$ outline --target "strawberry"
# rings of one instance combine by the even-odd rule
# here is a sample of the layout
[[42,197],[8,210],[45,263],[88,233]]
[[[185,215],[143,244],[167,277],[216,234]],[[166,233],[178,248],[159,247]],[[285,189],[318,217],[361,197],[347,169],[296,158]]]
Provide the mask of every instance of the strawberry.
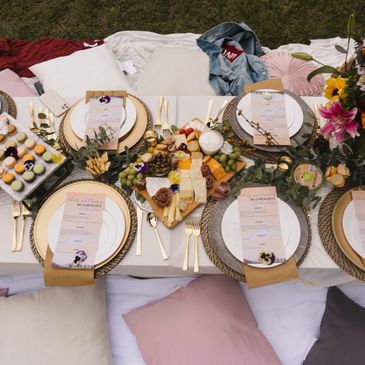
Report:
[[188,137],[188,135],[192,133],[194,130],[193,128],[189,128],[184,131],[186,132],[184,132],[186,137]]

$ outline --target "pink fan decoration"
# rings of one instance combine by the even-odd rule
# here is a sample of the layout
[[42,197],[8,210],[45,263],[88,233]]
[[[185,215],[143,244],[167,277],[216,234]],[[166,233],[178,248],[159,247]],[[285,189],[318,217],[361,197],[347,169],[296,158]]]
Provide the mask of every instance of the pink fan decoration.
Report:
[[300,96],[318,96],[322,94],[325,84],[324,79],[322,75],[318,75],[312,78],[311,82],[307,82],[307,75],[318,67],[311,62],[308,62],[293,58],[290,53],[286,52],[275,51],[267,54],[261,57],[262,60],[265,64],[269,74],[270,78],[281,78],[285,88],[286,89]]

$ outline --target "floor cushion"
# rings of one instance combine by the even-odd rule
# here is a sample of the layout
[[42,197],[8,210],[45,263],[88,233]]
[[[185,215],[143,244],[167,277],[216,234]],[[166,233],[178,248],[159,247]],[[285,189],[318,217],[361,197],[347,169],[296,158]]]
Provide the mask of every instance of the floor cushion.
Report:
[[124,73],[120,71],[119,67],[112,53],[104,44],[90,49],[78,51],[68,56],[60,57],[31,66],[30,70],[35,74],[42,84],[44,91],[53,90],[62,96],[85,96],[86,91],[91,90],[125,90],[133,93],[133,90],[128,83]]
[[138,82],[137,93],[141,95],[216,95],[214,90],[209,83],[209,58],[203,51],[187,49],[175,47],[158,47],[155,50],[151,60]]
[[112,365],[109,343],[105,301],[105,282],[98,280],[95,286],[71,288],[47,288],[28,294],[13,295],[7,298],[0,297],[0,321],[1,325],[0,358],[2,364],[21,365],[27,364],[50,365],[76,364],[81,365]]
[[136,309],[123,316],[135,336],[146,365],[198,365],[205,364],[216,365],[227,364],[234,365],[238,364],[277,365],[280,361],[268,342],[259,329],[241,289],[237,282],[223,275],[205,275],[193,281],[184,288],[178,290],[165,298],[151,303]]

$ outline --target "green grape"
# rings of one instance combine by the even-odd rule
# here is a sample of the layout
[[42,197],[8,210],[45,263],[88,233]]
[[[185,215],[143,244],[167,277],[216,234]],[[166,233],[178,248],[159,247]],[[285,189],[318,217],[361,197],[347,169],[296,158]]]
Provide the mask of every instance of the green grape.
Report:
[[137,173],[138,172],[134,169],[131,169],[130,174],[131,175],[136,175]]
[[228,164],[227,162],[228,166],[233,166],[235,163],[236,162],[232,159],[228,160]]
[[122,178],[121,181],[122,184],[125,185],[127,184],[127,178]]
[[137,179],[141,180],[142,178],[143,180],[143,176],[144,177],[142,173],[138,173],[137,175]]
[[235,156],[236,156],[235,160],[238,160],[239,159],[241,155],[240,152],[235,152]]
[[132,180],[128,180],[126,184],[128,187],[132,187],[133,185],[133,181]]
[[122,179],[126,178],[128,174],[124,172],[121,172],[119,175],[120,179]]
[[231,171],[231,167],[229,166],[227,166],[223,169],[225,169],[225,172],[230,172]]
[[220,156],[221,155],[217,154],[216,155],[215,154],[213,158],[218,161],[220,160]]
[[241,151],[240,153],[240,148],[236,147],[234,147],[233,150],[236,154],[237,151],[240,155]]
[[127,177],[128,181],[133,181],[135,178],[135,176],[133,175],[128,175],[128,179]]
[[236,154],[234,153],[230,153],[229,155],[229,159],[234,160],[236,159]]
[[231,167],[231,171],[234,171],[232,172],[237,171],[237,166],[235,162]]
[[223,162],[227,161],[228,157],[226,154],[222,154],[220,157],[219,161],[222,163]]

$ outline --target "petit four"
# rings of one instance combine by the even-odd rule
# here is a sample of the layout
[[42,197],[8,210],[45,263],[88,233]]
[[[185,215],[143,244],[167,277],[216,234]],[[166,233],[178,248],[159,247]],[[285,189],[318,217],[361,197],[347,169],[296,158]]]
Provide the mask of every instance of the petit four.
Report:
[[8,157],[6,157],[4,161],[5,166],[7,166],[9,168],[13,168],[16,163],[16,161],[14,157],[10,156]]
[[23,142],[27,139],[27,135],[23,132],[19,132],[16,136],[16,140],[20,143],[25,143]]
[[6,136],[4,134],[0,134],[0,143],[2,143],[6,140]]
[[15,177],[14,175],[10,173],[7,173],[3,175],[2,179],[4,182],[5,183],[9,185],[10,184],[14,181]]
[[36,163],[33,168],[32,171],[37,175],[42,175],[45,171],[45,167],[44,165],[40,163]]
[[19,159],[20,158],[22,158],[27,152],[27,150],[25,146],[19,146],[17,149]]
[[5,144],[6,149],[7,148],[12,147],[16,147],[17,145],[16,141],[12,140],[8,140]]
[[43,144],[39,144],[34,147],[34,152],[39,156],[43,155],[46,151],[46,148]]
[[0,165],[0,177],[2,177],[6,172],[6,170],[2,167]]
[[35,179],[35,175],[33,171],[27,171],[22,175],[24,180],[27,182],[31,182]]
[[22,174],[26,171],[25,166],[22,162],[18,162],[20,163],[17,163],[14,167],[15,172],[18,174]]
[[46,162],[52,162],[53,160],[53,156],[54,156],[52,152],[46,151],[48,152],[45,152],[42,156],[43,160]]
[[0,150],[0,160],[2,160],[4,158],[5,152],[4,150]]
[[31,154],[28,153],[23,156],[23,161],[34,161],[35,159],[35,157]]
[[21,181],[17,180],[16,180],[11,183],[11,185],[12,189],[16,192],[19,192],[24,189],[24,185]]
[[30,138],[28,138],[24,143],[26,147],[26,148],[31,149],[33,149],[34,148],[36,144],[35,140],[34,140]]
[[15,134],[17,131],[17,127],[15,125],[11,124],[9,124],[8,127],[8,134],[11,135]]

